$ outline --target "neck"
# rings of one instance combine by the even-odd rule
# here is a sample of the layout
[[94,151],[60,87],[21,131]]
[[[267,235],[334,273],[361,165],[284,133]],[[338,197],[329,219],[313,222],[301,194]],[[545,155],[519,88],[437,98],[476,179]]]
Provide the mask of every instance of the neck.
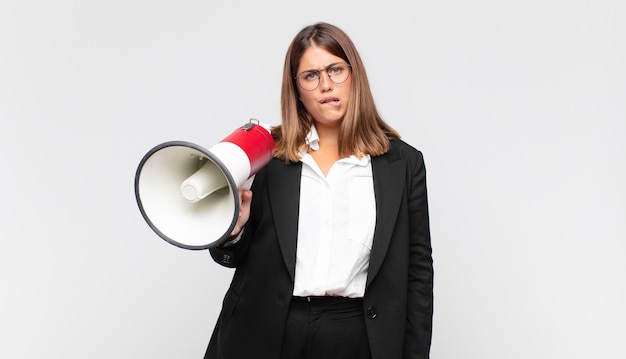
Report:
[[339,131],[339,127],[337,126],[332,127],[321,125],[316,123],[316,130],[318,134],[319,138],[319,142],[320,146],[338,146]]

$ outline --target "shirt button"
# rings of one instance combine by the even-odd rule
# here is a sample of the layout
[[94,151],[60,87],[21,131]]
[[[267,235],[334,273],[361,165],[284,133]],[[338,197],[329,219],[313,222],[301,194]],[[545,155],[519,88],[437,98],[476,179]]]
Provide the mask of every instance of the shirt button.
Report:
[[373,319],[377,317],[377,312],[376,307],[368,307],[367,312],[367,314],[368,318]]

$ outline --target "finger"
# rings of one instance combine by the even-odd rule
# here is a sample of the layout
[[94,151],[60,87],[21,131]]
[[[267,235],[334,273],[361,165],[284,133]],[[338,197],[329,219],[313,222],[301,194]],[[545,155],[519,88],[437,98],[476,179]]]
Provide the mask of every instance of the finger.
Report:
[[251,201],[252,197],[252,191],[248,190],[242,190],[241,195],[242,202],[247,203]]

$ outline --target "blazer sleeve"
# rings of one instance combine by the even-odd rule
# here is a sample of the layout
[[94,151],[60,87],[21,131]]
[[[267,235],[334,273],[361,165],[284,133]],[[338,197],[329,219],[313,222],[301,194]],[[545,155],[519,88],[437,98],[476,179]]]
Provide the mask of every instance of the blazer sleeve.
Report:
[[409,192],[410,248],[408,285],[407,294],[407,312],[404,357],[425,359],[429,357],[432,334],[433,296],[433,280],[434,276],[429,221],[429,215],[426,184],[426,170],[422,153],[417,151],[416,156],[410,156],[409,167],[410,183]]

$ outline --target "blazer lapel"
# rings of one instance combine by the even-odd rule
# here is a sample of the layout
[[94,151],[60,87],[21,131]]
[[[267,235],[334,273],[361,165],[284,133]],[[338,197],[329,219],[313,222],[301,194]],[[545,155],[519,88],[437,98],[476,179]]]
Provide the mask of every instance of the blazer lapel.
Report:
[[392,146],[388,152],[380,156],[372,157],[372,167],[377,216],[372,249],[370,256],[370,262],[368,272],[367,286],[369,285],[379,270],[387,251],[395,224],[402,197],[405,181],[405,177],[406,165],[397,151]]
[[268,170],[271,174],[268,177],[268,189],[271,209],[273,214],[274,224],[279,243],[284,261],[292,280],[295,280],[296,249],[300,193],[301,171],[301,162],[286,165],[280,160],[273,160],[268,166]]

